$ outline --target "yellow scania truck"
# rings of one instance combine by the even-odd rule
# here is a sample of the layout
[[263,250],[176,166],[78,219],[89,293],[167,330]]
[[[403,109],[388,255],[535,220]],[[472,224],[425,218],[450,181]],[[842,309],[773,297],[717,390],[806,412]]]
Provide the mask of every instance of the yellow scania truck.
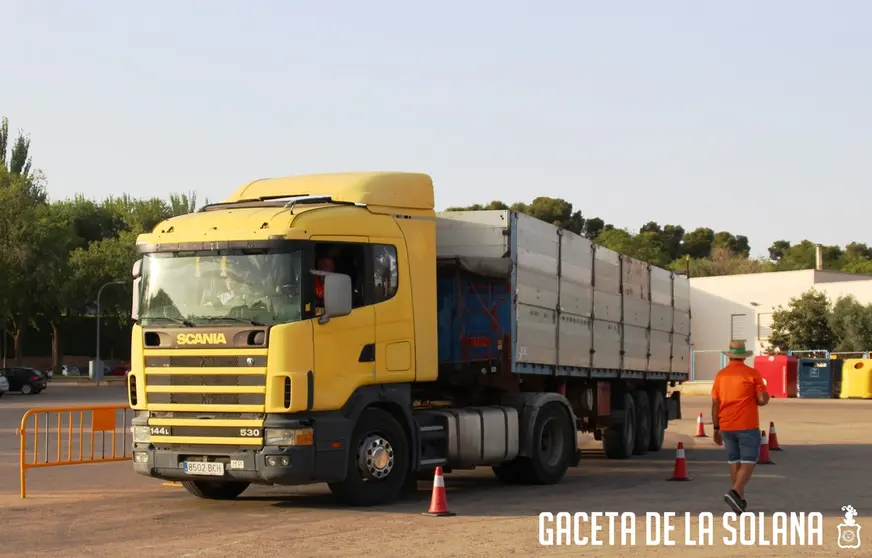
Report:
[[510,211],[434,212],[434,186],[428,174],[374,172],[310,175],[256,180],[238,189],[224,201],[163,222],[137,239],[129,403],[134,410],[133,465],[138,474],[181,482],[192,495],[212,499],[234,499],[251,484],[295,485],[326,482],[336,497],[350,505],[387,504],[441,465],[445,472],[487,466],[505,483],[552,484],[580,463],[577,432],[593,433],[611,459],[661,450],[668,421],[680,417],[680,396],[667,388],[688,379],[690,343],[689,284],[687,278],[599,247],[582,237],[526,215]]

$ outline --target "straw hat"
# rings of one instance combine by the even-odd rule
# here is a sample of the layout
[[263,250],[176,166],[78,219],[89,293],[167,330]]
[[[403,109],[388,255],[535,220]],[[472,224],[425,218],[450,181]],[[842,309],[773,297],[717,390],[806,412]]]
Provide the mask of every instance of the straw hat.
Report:
[[732,359],[745,359],[753,355],[753,352],[746,349],[746,345],[744,340],[732,340],[729,346],[729,350],[723,352],[723,354]]

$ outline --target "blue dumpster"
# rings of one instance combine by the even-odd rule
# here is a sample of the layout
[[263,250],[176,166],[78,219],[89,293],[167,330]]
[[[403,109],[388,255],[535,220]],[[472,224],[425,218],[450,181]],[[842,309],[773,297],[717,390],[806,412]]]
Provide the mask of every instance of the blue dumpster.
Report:
[[802,358],[798,361],[798,378],[797,397],[802,398],[831,398],[838,397],[838,389],[842,364],[842,359],[832,359]]

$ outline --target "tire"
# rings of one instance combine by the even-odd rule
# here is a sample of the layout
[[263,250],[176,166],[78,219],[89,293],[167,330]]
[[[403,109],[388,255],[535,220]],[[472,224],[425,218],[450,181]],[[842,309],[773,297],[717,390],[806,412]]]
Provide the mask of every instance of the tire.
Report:
[[494,472],[498,479],[509,484],[551,485],[560,481],[565,475],[576,447],[576,429],[562,403],[552,402],[545,405],[540,409],[533,427],[533,442],[532,455],[528,457],[520,457],[510,462],[493,467]]
[[551,402],[542,407],[537,417],[533,433],[533,455],[522,463],[526,464],[524,473],[530,483],[548,485],[557,483],[564,477],[567,471],[576,446],[577,431],[568,413],[561,403]]
[[668,423],[667,419],[665,398],[661,392],[657,391],[650,394],[651,408],[651,437],[649,443],[648,449],[653,452],[661,451],[664,443],[665,431]]
[[19,392],[23,395],[28,395],[32,393],[33,391],[32,387],[28,384],[23,384]]
[[201,499],[220,500],[228,500],[236,498],[248,488],[249,483],[238,481],[221,482],[207,481],[195,481],[182,481],[182,484],[188,493]]
[[635,438],[633,453],[635,455],[643,455],[647,453],[651,438],[652,431],[651,424],[651,414],[649,397],[647,392],[639,390],[632,393],[636,409]]
[[[344,481],[327,484],[333,494],[341,503],[353,506],[373,506],[386,504],[397,500],[400,496],[409,474],[410,465],[409,454],[409,442],[402,427],[392,415],[381,409],[367,408],[362,413],[355,428],[350,447],[347,474]],[[380,469],[378,463],[382,459],[386,459]]]
[[635,444],[636,410],[633,398],[628,394],[624,394],[623,399],[623,409],[625,413],[623,421],[608,427],[604,430],[602,439],[604,451],[609,459],[626,459],[631,457]]

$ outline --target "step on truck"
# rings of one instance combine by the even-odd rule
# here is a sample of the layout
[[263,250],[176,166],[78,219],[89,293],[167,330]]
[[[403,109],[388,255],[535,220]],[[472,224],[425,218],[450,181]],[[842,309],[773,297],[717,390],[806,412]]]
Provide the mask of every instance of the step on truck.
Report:
[[661,449],[668,421],[680,417],[680,394],[668,388],[688,379],[690,340],[689,284],[687,278],[603,248],[578,235],[512,210],[435,212],[433,183],[425,173],[346,173],[264,179],[242,186],[224,201],[164,221],[137,239],[129,403],[134,410],[133,467],[141,475],[181,482],[190,494],[209,499],[234,499],[251,484],[288,485],[327,483],[334,495],[348,505],[387,504],[441,466],[445,472],[487,466],[505,483],[553,484],[580,463],[579,432],[594,434],[609,458],[623,459]]

